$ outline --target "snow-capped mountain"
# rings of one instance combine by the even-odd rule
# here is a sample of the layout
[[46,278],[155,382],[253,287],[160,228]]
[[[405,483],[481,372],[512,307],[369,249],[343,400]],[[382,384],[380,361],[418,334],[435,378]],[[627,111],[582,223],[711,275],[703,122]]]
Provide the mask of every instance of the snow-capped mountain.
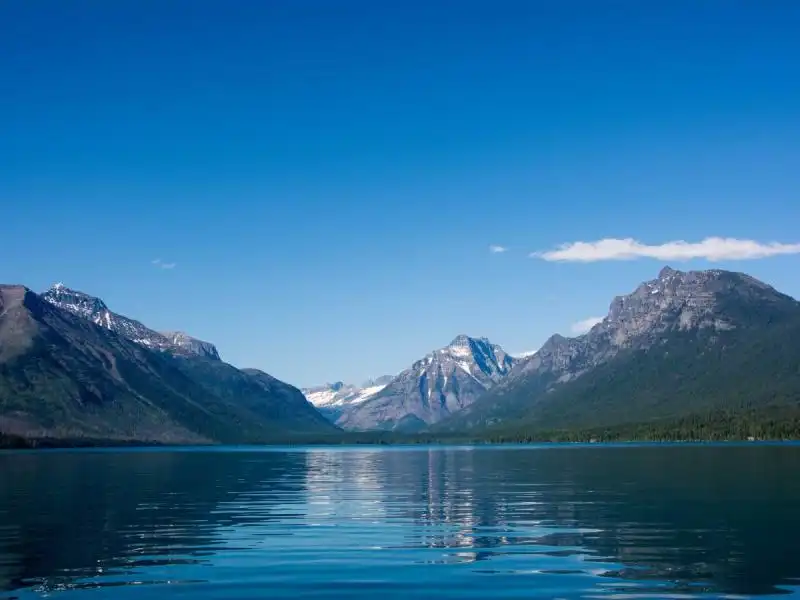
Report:
[[392,376],[383,376],[375,380],[371,380],[360,386],[340,382],[302,389],[308,401],[312,404],[324,415],[330,419],[335,421],[347,407],[359,404],[369,399],[385,388],[387,383],[391,380]]
[[67,287],[62,283],[57,283],[40,296],[51,304],[89,320],[143,346],[156,350],[185,354],[197,355],[219,360],[219,355],[214,345],[194,338],[182,332],[161,333],[151,329],[140,322],[122,315],[112,312],[101,299]]
[[345,408],[336,423],[345,428],[354,430],[383,429],[416,430],[420,429],[468,406],[479,396],[499,382],[509,373],[516,360],[485,338],[474,338],[460,334],[448,345],[432,352],[412,364],[410,368],[402,372],[377,393],[357,404]]

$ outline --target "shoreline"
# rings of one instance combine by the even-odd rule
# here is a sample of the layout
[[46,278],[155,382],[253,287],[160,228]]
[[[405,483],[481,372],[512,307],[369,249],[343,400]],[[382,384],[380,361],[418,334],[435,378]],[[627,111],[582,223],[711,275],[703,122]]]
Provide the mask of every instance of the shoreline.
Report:
[[287,440],[261,443],[223,444],[170,443],[141,441],[26,439],[9,444],[0,444],[0,452],[63,450],[136,450],[193,451],[234,449],[243,451],[250,450],[321,448],[333,449],[358,448],[404,448],[427,447],[509,448],[518,447],[620,447],[633,446],[644,447],[651,446],[728,445],[733,446],[800,445],[800,438],[783,439],[770,438],[766,439],[674,439],[666,440],[626,439],[599,441],[534,440],[524,441],[439,440],[415,441],[395,441],[391,442],[342,440],[338,441],[291,441]]

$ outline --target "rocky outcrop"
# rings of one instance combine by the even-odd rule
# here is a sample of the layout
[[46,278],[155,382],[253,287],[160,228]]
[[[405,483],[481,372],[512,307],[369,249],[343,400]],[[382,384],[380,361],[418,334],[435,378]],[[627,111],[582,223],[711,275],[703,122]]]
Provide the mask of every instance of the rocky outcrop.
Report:
[[182,332],[162,332],[174,349],[191,354],[216,360],[220,360],[220,356],[216,347],[212,343],[197,339]]

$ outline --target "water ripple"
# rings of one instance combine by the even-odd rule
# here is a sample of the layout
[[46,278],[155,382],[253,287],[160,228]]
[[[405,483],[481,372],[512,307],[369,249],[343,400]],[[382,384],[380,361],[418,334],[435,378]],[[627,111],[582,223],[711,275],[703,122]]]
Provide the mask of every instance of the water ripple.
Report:
[[3,453],[0,462],[0,599],[57,598],[75,599],[196,598],[200,600],[274,598],[474,598],[732,598],[796,594],[800,580],[797,507],[800,503],[800,448],[775,446],[742,448],[707,446],[521,450],[455,448],[371,449],[143,451]]

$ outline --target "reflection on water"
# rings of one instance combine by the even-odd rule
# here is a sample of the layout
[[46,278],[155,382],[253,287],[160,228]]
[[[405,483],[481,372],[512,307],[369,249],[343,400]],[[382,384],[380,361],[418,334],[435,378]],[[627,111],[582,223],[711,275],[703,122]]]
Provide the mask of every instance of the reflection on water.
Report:
[[129,450],[0,454],[0,598],[197,598],[201,599],[407,597],[466,598],[579,598],[730,597],[793,593],[800,584],[800,479],[800,446],[745,446],[462,448],[255,450]]

